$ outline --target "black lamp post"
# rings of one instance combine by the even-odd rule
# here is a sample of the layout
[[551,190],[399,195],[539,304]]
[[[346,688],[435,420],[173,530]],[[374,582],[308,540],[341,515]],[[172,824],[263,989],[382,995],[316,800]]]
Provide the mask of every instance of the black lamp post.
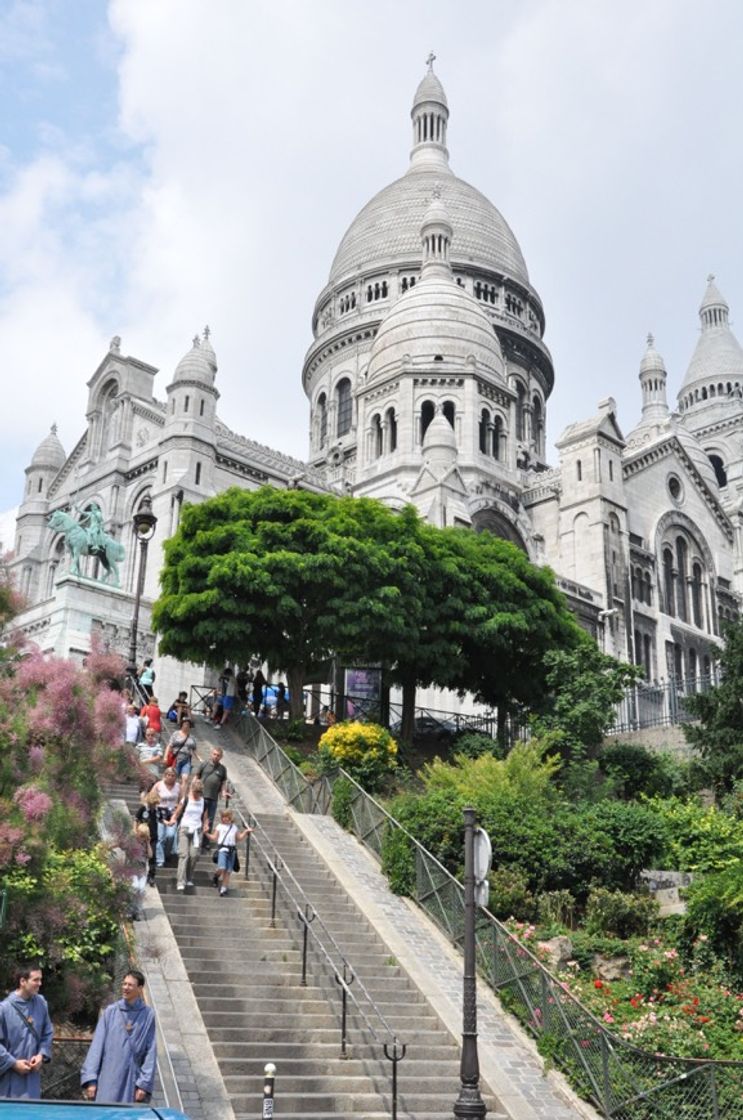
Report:
[[134,603],[127,672],[132,681],[136,681],[137,673],[137,634],[139,619],[140,604],[144,583],[148,545],[154,534],[157,523],[157,519],[152,510],[151,496],[145,495],[138,510],[133,514],[133,522],[136,540],[139,542],[140,552]]
[[464,808],[465,837],[464,908],[464,965],[463,988],[463,1037],[460,1068],[460,1091],[453,1110],[456,1120],[483,1120],[487,1110],[479,1090],[479,1066],[477,1044],[475,917],[476,913],[474,840],[476,815],[474,808]]

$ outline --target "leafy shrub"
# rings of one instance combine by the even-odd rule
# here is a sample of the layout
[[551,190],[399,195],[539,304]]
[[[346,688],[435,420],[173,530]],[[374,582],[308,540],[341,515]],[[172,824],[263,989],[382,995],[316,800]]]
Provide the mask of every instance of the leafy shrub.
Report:
[[340,777],[333,783],[331,806],[331,815],[342,828],[349,830],[352,824],[352,813],[351,808],[354,795],[354,788],[352,784],[347,778]]
[[536,912],[536,904],[534,896],[529,888],[529,877],[521,869],[504,867],[492,872],[489,877],[490,893],[488,908],[498,919],[505,920],[512,917],[524,921],[532,921]]
[[686,942],[699,946],[706,944],[727,966],[739,982],[743,983],[743,861],[739,860],[720,871],[700,876],[687,889],[687,909],[683,925],[683,935]]
[[656,798],[647,803],[663,822],[666,830],[666,865],[676,870],[693,871],[718,871],[743,858],[743,827],[736,818],[712,806],[703,806],[696,800],[683,800],[679,798],[664,799]]
[[459,757],[452,763],[446,763],[437,758],[423,767],[421,775],[427,790],[445,790],[468,799],[474,804],[481,805],[490,797],[507,792],[539,803],[555,801],[553,780],[560,767],[560,760],[549,752],[552,741],[535,739],[525,743],[517,743],[504,759],[496,758],[489,752],[473,759]]
[[461,756],[470,759],[475,759],[485,755],[492,755],[499,758],[504,758],[505,752],[501,745],[487,733],[467,731],[456,736],[453,746],[453,752],[457,757]]
[[409,896],[413,895],[415,886],[415,859],[414,846],[409,836],[403,830],[387,824],[384,832],[381,849],[381,870],[387,876],[390,888],[396,895]]
[[669,752],[655,753],[638,744],[619,742],[604,747],[599,760],[602,771],[612,782],[615,790],[624,800],[631,800],[641,795],[665,797],[684,792],[688,787],[688,767],[680,763]]
[[645,942],[633,947],[631,954],[631,961],[633,984],[637,992],[646,998],[657,997],[658,993],[663,993],[682,976],[682,961],[676,948],[666,948],[657,938],[652,944]]
[[397,761],[397,745],[387,729],[375,724],[350,721],[336,724],[326,730],[319,740],[318,749],[325,771],[342,767],[368,791],[377,789],[385,775],[395,769]]
[[542,892],[537,899],[537,914],[540,925],[547,927],[566,927],[572,929],[575,917],[576,901],[574,895],[567,889]]
[[585,915],[585,926],[588,934],[614,935],[623,939],[635,936],[647,935],[652,925],[658,919],[659,905],[650,895],[631,894],[596,887],[589,895]]
[[288,720],[277,720],[272,722],[270,726],[272,736],[278,742],[284,744],[295,742],[302,742],[307,736],[307,725],[303,717],[295,717]]
[[590,830],[604,836],[611,846],[611,855],[606,864],[604,885],[620,889],[632,889],[641,870],[658,865],[658,861],[665,849],[666,831],[663,821],[653,806],[635,803],[604,801],[591,807],[587,814],[587,823]]
[[466,801],[461,797],[453,797],[446,790],[434,790],[422,795],[409,793],[398,796],[387,806],[392,816],[417,839],[422,846],[439,860],[452,874],[456,874],[463,861],[463,821],[462,810]]

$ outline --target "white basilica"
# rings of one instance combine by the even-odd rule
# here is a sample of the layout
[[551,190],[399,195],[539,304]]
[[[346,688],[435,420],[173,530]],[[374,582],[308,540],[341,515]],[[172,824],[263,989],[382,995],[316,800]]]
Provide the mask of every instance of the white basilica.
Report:
[[[723,620],[736,616],[743,587],[743,353],[729,326],[727,304],[710,277],[700,309],[701,332],[672,411],[667,403],[667,372],[651,337],[639,366],[638,423],[624,436],[611,398],[598,403],[596,415],[570,425],[557,442],[559,462],[550,468],[545,455],[546,406],[555,381],[552,360],[543,339],[545,318],[517,241],[503,217],[482,193],[452,173],[447,145],[449,111],[443,87],[430,65],[413,98],[411,159],[405,174],[371,198],[342,237],[325,287],[316,300],[302,382],[310,404],[311,442],[307,461],[290,458],[229,430],[218,418],[217,362],[207,330],[178,364],[162,402],[154,397],[155,367],[122,354],[117,337],[90,380],[86,424],[77,445],[67,455],[54,430],[42,441],[29,466],[16,531],[14,569],[29,606],[18,622],[45,649],[80,655],[89,647],[91,625],[126,653],[135,575],[132,516],[147,495],[159,520],[145,587],[142,652],[155,648],[147,629],[148,607],[157,592],[160,545],[176,529],[182,502],[197,502],[231,485],[301,486],[375,497],[396,508],[410,502],[437,525],[459,525],[504,536],[553,569],[574,610],[607,651],[643,665],[648,680],[705,674]],[[103,511],[106,531],[128,546],[121,591],[69,575],[61,539],[46,526],[54,510],[83,510],[93,502]],[[181,687],[184,672],[162,660],[161,678]]]

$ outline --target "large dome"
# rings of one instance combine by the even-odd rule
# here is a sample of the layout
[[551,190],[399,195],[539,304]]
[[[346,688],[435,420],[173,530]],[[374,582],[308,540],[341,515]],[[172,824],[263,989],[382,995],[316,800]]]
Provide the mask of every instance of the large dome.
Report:
[[420,227],[435,186],[441,184],[456,237],[452,253],[452,265],[479,265],[490,270],[502,271],[515,280],[529,285],[528,271],[518,242],[504,218],[488,199],[475,188],[457,177],[446,167],[417,167],[413,165],[406,174],[379,192],[359,213],[343,237],[332,264],[329,281],[332,285],[378,264],[412,262],[421,259]]

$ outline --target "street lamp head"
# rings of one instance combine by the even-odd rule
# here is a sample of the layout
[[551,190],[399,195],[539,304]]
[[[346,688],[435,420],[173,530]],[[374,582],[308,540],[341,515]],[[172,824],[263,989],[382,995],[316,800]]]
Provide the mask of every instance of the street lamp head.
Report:
[[152,511],[152,503],[149,494],[146,494],[142,500],[139,507],[133,516],[133,523],[136,536],[138,540],[142,542],[149,541],[153,537],[157,523],[157,518]]

